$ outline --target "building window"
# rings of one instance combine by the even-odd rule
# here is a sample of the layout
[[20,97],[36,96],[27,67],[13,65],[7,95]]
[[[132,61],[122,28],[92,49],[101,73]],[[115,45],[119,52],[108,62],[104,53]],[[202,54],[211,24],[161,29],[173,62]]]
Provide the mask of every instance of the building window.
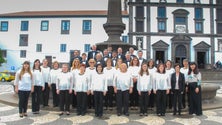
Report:
[[218,51],[221,52],[222,52],[222,39],[218,39]]
[[194,3],[199,3],[200,5],[201,1],[202,0],[194,0]]
[[91,34],[91,20],[83,20],[83,28],[81,29],[83,29],[82,33],[85,34]]
[[60,52],[66,52],[66,44],[60,44]]
[[145,20],[144,15],[144,7],[142,6],[136,6],[136,15],[135,19],[136,25],[136,32],[144,32],[144,18]]
[[6,50],[2,50],[0,49],[3,59],[4,58],[8,57],[7,56],[7,51]]
[[61,34],[69,34],[70,28],[70,21],[68,20],[62,20],[61,25]]
[[204,22],[203,15],[203,9],[201,8],[195,8],[195,19],[194,17],[195,23],[195,32],[198,33],[203,33],[203,20]]
[[26,50],[20,50],[20,58],[26,58]]
[[[217,20],[216,18],[216,23],[217,27],[216,25],[217,29],[217,34],[222,34],[222,15],[221,17],[222,13],[222,8],[217,7],[219,8],[216,9],[216,16]],[[222,5],[222,0],[217,0],[216,3],[216,4],[221,7]]]
[[84,52],[89,52],[90,50],[90,44],[84,44]]
[[36,52],[42,52],[42,44],[36,44]]
[[1,24],[1,31],[8,31],[8,21],[2,21]]
[[19,45],[20,46],[28,46],[28,35],[26,34],[22,34],[21,36],[20,34]]
[[49,21],[41,21],[41,31],[48,31]]
[[188,31],[188,25],[187,27],[188,23],[188,16],[189,12],[187,10],[183,9],[178,9],[173,12],[174,16],[174,32],[177,33],[187,33]]
[[21,21],[21,31],[28,31],[29,22],[27,21]]
[[128,43],[128,36],[122,36],[122,40],[124,43]]
[[184,0],[176,0],[177,3],[184,3]]
[[158,18],[157,16],[158,24],[158,32],[166,32],[166,19],[167,21],[166,14],[166,8],[164,7],[158,7]]

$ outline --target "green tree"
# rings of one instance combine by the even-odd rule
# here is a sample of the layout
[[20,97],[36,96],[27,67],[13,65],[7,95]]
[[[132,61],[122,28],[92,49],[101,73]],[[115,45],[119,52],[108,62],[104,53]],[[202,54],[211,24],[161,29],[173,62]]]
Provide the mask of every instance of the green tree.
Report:
[[1,67],[2,63],[6,62],[6,61],[3,56],[1,49],[0,50],[0,65]]

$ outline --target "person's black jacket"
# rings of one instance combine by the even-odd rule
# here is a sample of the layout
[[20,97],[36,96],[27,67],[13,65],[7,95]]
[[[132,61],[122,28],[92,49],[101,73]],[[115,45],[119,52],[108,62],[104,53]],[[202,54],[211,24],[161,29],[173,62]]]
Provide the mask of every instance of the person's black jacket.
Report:
[[[180,92],[183,92],[185,88],[185,79],[184,74],[180,72],[178,81],[179,89]],[[174,92],[175,91],[176,81],[176,73],[173,73],[171,76],[171,91]]]

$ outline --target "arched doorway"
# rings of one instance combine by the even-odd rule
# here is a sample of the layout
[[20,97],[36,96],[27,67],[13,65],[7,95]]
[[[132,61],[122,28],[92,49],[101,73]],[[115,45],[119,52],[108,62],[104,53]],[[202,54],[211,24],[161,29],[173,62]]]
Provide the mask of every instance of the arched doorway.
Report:
[[184,59],[187,57],[186,52],[186,47],[183,45],[178,45],[177,47],[176,45],[175,58],[175,63],[179,63],[182,67],[183,58]]

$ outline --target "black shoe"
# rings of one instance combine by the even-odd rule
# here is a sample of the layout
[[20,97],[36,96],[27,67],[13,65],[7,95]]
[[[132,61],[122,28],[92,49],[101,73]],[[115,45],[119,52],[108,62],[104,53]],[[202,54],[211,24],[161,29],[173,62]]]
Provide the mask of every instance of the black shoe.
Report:
[[117,113],[117,116],[121,116],[121,113]]
[[148,114],[146,113],[143,114],[146,116],[148,116]]
[[22,113],[18,115],[20,116],[18,117],[23,118],[23,114]]
[[176,115],[175,111],[173,114],[174,115]]
[[143,113],[140,113],[140,116],[143,116]]
[[61,116],[65,113],[62,112],[58,115]]
[[179,111],[178,115],[180,116],[181,114]]
[[27,113],[24,113],[23,116],[27,117],[28,116]]
[[164,113],[162,114],[161,115],[161,116],[165,116],[165,113]]
[[82,113],[81,116],[85,116],[85,113]]
[[70,115],[70,111],[69,113],[67,110],[66,115]]
[[129,116],[129,113],[125,113],[125,116]]

